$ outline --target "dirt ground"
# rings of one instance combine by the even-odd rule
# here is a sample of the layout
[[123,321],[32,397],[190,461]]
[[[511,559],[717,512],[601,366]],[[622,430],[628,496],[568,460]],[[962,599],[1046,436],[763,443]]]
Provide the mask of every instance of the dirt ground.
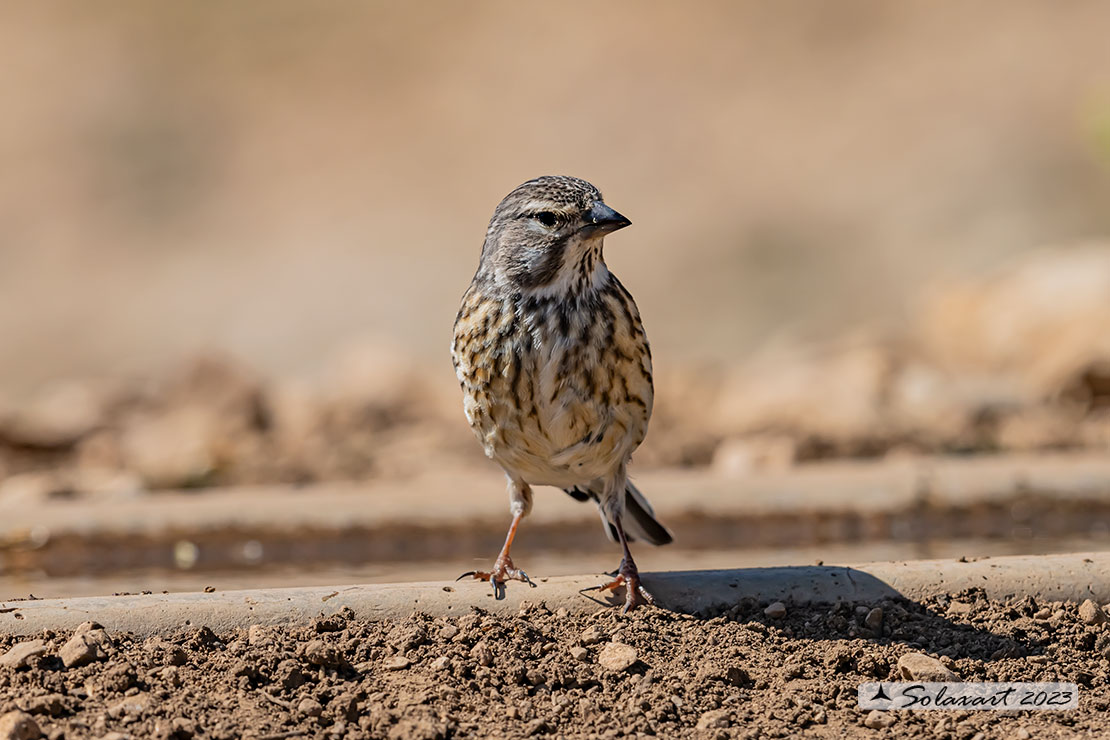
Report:
[[[172,637],[141,641],[86,625],[77,635],[47,632],[21,667],[0,666],[0,714],[20,711],[48,738],[339,738],[608,737],[653,735],[663,737],[920,737],[948,739],[1094,736],[1104,731],[1110,700],[1110,633],[1104,620],[1074,604],[1038,603],[1028,597],[1008,603],[990,603],[973,591],[915,603],[905,601],[788,608],[784,616],[768,616],[765,605],[745,600],[721,614],[685,615],[644,608],[624,618],[611,608],[583,617],[551,612],[541,604],[526,606],[517,616],[496,618],[477,611],[459,618],[434,619],[416,613],[403,622],[363,622],[340,614],[294,629],[253,627],[248,631],[218,635],[203,627]],[[899,657],[914,651],[932,655],[965,680],[1032,681],[1068,680],[1080,684],[1080,709],[1054,712],[905,712],[871,716],[857,708],[857,683],[897,678]],[[28,639],[3,636],[0,646],[5,651]],[[9,714],[0,719],[0,728],[22,716]],[[8,732],[3,738],[38,736]]]

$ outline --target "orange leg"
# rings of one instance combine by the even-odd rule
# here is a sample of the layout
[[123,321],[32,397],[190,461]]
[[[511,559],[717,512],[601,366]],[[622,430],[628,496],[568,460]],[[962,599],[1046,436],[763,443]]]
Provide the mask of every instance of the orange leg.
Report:
[[510,580],[516,580],[526,582],[532,587],[536,586],[523,570],[515,568],[510,556],[510,549],[520,522],[524,515],[524,511],[518,511],[514,516],[503,547],[495,562],[492,571],[473,571],[462,574],[457,581],[469,576],[476,579],[490,582],[494,590],[495,598],[502,600],[505,596],[505,581]]
[[613,591],[622,586],[626,588],[625,601],[622,613],[626,613],[636,608],[640,602],[655,606],[656,600],[645,588],[641,583],[639,573],[631,554],[626,536],[619,516],[613,521],[623,550],[623,557],[615,578],[610,582],[594,587],[588,590]]

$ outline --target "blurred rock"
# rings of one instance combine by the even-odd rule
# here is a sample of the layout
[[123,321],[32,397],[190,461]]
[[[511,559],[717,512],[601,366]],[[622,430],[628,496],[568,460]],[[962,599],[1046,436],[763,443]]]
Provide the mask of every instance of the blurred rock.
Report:
[[34,740],[42,736],[39,726],[31,716],[21,711],[9,711],[0,716],[0,740]]
[[71,446],[103,422],[105,401],[104,395],[89,385],[71,382],[52,386],[0,420],[0,437],[14,444],[45,448],[61,448]]
[[72,480],[62,471],[41,471],[16,474],[0,481],[0,503],[8,505],[34,505],[51,498],[67,497],[73,494]]
[[897,365],[893,350],[875,339],[863,337],[813,348],[775,349],[735,372],[726,380],[720,397],[710,412],[709,423],[724,437],[743,437],[756,434],[790,435],[803,444],[800,457],[815,456],[803,448],[807,444],[820,450],[817,456],[825,456],[824,448],[832,448],[831,454],[859,453],[875,446],[871,440],[877,437],[886,438],[890,432],[884,409],[892,375]]
[[40,639],[37,639],[16,644],[2,656],[0,656],[0,666],[5,666],[11,668],[19,668],[28,666],[30,660],[45,653],[46,649],[44,641]]
[[797,452],[796,442],[790,435],[756,435],[726,439],[719,444],[713,454],[711,468],[718,474],[733,477],[738,477],[761,471],[781,471],[793,466]]
[[217,421],[213,412],[203,407],[177,408],[157,415],[145,415],[133,418],[124,431],[123,450],[126,466],[137,473],[145,484],[153,488],[170,488],[195,486],[205,481],[215,470],[216,460],[212,449]]
[[1068,248],[1045,249],[1019,258],[1011,265],[991,277],[936,289],[924,300],[915,331],[924,351],[940,366],[959,375],[989,377],[1013,394],[1011,401],[1029,403],[1061,396],[1066,391],[1088,406],[1110,400],[1110,274],[1110,243],[1091,243]]

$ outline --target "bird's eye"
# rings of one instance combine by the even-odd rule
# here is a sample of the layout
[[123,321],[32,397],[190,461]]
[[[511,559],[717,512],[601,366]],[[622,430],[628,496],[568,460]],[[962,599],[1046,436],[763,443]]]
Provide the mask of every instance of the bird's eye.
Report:
[[534,214],[534,218],[547,228],[554,227],[558,220],[556,213],[545,211]]

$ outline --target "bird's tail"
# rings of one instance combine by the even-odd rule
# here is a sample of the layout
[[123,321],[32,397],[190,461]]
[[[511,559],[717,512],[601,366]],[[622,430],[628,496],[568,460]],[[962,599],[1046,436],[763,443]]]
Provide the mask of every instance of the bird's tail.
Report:
[[[651,506],[643,494],[629,481],[626,485],[623,524],[626,536],[633,541],[644,541],[657,546],[671,543],[674,539],[670,531],[656,519]],[[584,487],[576,487],[571,489],[566,489],[567,494],[580,501],[593,500],[598,503],[599,512],[608,537],[615,542],[619,540],[614,523],[610,521],[604,508],[600,504],[599,494]]]

